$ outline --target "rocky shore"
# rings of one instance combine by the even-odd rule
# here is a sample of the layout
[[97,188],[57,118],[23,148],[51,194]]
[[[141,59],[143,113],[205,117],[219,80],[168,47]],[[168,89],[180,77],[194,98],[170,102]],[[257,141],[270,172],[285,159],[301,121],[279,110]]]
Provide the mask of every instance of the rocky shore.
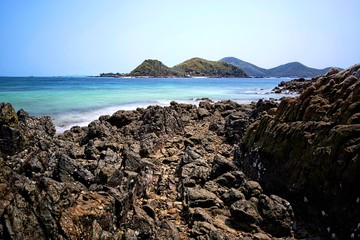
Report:
[[318,234],[324,238],[331,239],[360,239],[360,190],[358,186],[360,179],[360,65],[356,65],[341,72],[335,69],[330,70],[326,75],[312,79],[312,83],[299,97],[283,99],[277,109],[268,113],[249,127],[243,140],[236,152],[235,160],[240,168],[247,176],[260,182],[266,190],[283,196],[292,203],[296,216],[299,222],[295,223],[295,229],[299,229],[296,237],[305,238]]
[[283,81],[277,86],[272,90],[275,93],[301,93],[313,84],[316,78],[310,79],[298,78],[300,79],[295,79],[288,81]]
[[201,102],[198,106],[173,102],[169,107],[152,106],[131,111],[119,111],[110,116],[103,116],[86,127],[74,127],[60,135],[55,135],[55,128],[49,117],[31,117],[23,110],[15,111],[10,104],[0,103],[0,239],[288,239],[318,237],[340,239],[359,239],[359,191],[356,184],[359,180],[360,117],[360,70],[358,65],[339,73],[334,70],[319,78],[297,98],[283,99],[279,105],[274,102],[261,100],[255,104],[241,105],[231,101],[212,103],[206,100]]

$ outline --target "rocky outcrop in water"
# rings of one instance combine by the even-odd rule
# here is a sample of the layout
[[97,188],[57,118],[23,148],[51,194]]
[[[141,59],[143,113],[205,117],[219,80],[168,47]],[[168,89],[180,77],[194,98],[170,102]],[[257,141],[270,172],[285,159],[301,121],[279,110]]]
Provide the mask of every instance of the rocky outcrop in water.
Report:
[[274,109],[250,126],[237,152],[236,161],[240,169],[250,177],[260,182],[265,190],[287,197],[294,207],[297,220],[295,224],[296,236],[302,238],[317,236],[334,239],[360,239],[360,189],[357,185],[360,181],[360,64],[340,72],[334,68],[323,76],[313,79],[314,83],[309,87],[297,98],[289,98],[282,100],[276,110]]
[[277,106],[274,102],[263,101],[250,105],[242,105],[229,101],[214,103],[203,101],[197,106],[172,102],[169,107],[154,106],[133,111],[119,111],[110,116],[103,116],[83,128],[75,127],[55,137],[55,129],[49,117],[34,118],[22,110],[16,113],[10,104],[0,104],[0,239],[240,239],[292,238],[293,211],[289,202],[278,196],[265,192],[258,182],[248,179],[233,161],[234,150],[250,123],[260,118],[266,111]]
[[277,87],[275,87],[272,91],[276,93],[287,93],[285,94],[294,93],[301,93],[314,83],[315,79],[310,79],[298,78],[300,79],[295,79],[288,81],[284,81],[280,82]]

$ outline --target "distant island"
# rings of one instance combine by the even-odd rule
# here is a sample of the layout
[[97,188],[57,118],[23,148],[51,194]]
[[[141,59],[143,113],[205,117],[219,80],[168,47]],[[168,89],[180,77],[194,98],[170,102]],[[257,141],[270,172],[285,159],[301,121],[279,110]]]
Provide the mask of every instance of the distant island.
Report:
[[100,74],[100,77],[153,77],[162,78],[175,77],[182,78],[201,77],[224,78],[222,77],[237,78],[244,78],[248,76],[243,70],[231,64],[224,62],[215,61],[211,61],[199,58],[193,58],[171,68],[167,66],[160,61],[156,60],[146,60],[132,71],[128,74],[112,73],[104,73]]
[[261,68],[255,65],[233,57],[227,57],[217,61],[211,61],[200,58],[193,58],[185,61],[172,67],[168,67],[160,61],[150,59],[146,60],[129,73],[101,73],[98,77],[114,77],[118,78],[123,77],[137,77],[160,78],[170,78],[174,77],[181,78],[202,77],[221,78],[239,78],[254,77],[258,78],[267,77],[293,77],[310,78],[324,74],[331,68],[317,69],[308,67],[298,62],[287,63],[274,68],[268,69]]
[[[257,66],[248,62],[243,61],[234,57],[227,57],[220,60],[220,62],[225,62],[233,65],[242,69],[251,77],[261,78],[266,77],[282,77],[305,78],[310,78],[326,74],[332,67],[328,67],[323,69],[317,69],[308,67],[298,62],[294,62],[288,63],[269,69],[265,69]],[[343,70],[340,67],[339,70]]]

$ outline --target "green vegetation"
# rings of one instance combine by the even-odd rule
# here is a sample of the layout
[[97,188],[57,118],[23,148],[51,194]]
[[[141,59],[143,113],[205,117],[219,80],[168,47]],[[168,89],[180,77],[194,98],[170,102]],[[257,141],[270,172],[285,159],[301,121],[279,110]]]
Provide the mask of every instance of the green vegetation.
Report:
[[313,77],[321,75],[323,75],[331,68],[319,69],[310,68],[298,62],[291,62],[293,63],[289,63],[273,68],[267,70],[269,75],[275,77],[301,77],[306,78]]
[[241,69],[237,67],[227,63],[215,61],[209,61],[204,59],[198,58],[193,58],[175,66],[173,68],[169,68],[161,62],[157,60],[146,60],[132,71],[128,74],[112,73],[104,73],[100,74],[100,77],[162,77],[166,78],[171,77],[177,77],[181,78],[186,77],[207,77],[224,78],[229,77],[239,78],[248,77],[246,73]]
[[241,78],[244,77],[248,77],[246,73],[241,69],[228,63],[216,61],[209,61],[204,59],[198,58],[193,58],[173,67],[173,69],[183,73],[187,76],[192,77],[199,77],[203,76],[212,77],[237,77]]
[[184,76],[184,74],[168,67],[161,62],[157,60],[145,60],[142,64],[137,67],[131,72],[130,72],[129,76],[138,77],[180,77]]
[[259,67],[255,65],[241,60],[233,57],[227,57],[220,60],[221,62],[225,62],[231,64],[244,70],[249,76],[254,77],[269,77],[269,76],[266,69],[262,68]]
[[260,77],[282,77],[305,78],[309,78],[325,74],[331,68],[317,69],[308,67],[298,62],[292,62],[274,68],[268,69],[261,68],[255,65],[233,57],[227,57],[217,61],[211,61],[199,58],[192,58],[171,68],[166,66],[161,62],[157,60],[146,60],[132,71],[128,74],[118,73],[101,73],[99,77],[165,77],[163,78],[172,77],[203,77],[226,78]]
[[115,73],[109,72],[111,73],[102,73],[101,72],[100,77],[122,77],[127,76],[127,74],[121,73]]

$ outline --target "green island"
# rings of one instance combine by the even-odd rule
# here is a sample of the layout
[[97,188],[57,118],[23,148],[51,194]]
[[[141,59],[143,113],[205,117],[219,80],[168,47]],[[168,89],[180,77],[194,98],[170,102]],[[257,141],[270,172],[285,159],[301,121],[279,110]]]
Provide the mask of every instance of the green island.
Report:
[[205,77],[222,78],[226,77],[243,78],[248,76],[243,70],[231,64],[225,62],[215,61],[211,61],[199,58],[192,58],[171,68],[162,63],[161,61],[149,59],[145,61],[128,74],[112,73],[101,73],[99,77],[158,77],[162,78],[175,77],[183,78],[200,77]]
[[188,78],[199,77],[222,78],[243,78],[250,77],[254,78],[273,77],[311,78],[324,74],[332,68],[330,67],[319,69],[308,67],[298,62],[287,63],[273,68],[267,69],[259,67],[251,63],[232,57],[227,57],[217,61],[212,61],[200,58],[193,58],[185,61],[172,67],[168,67],[159,60],[149,59],[142,62],[142,63],[129,73],[101,73],[98,77],[113,77],[117,78],[126,77],[136,77],[159,78]]

